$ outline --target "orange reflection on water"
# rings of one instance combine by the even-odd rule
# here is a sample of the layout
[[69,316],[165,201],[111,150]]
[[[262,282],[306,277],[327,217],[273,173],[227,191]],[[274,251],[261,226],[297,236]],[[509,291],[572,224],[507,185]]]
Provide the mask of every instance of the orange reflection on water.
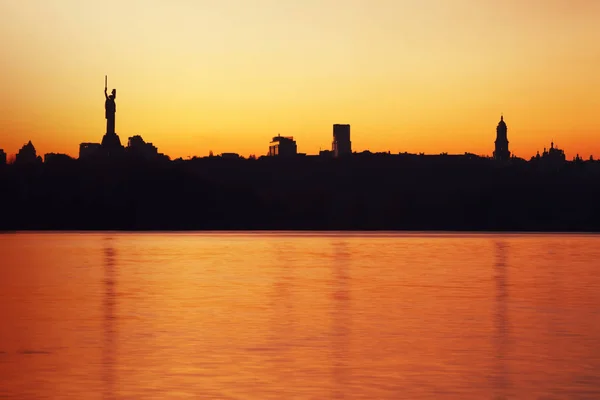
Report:
[[169,398],[323,399],[424,398],[584,398],[600,396],[600,350],[596,341],[600,330],[596,309],[600,296],[600,275],[597,271],[600,237],[571,235],[273,234],[34,234],[0,235],[0,291],[3,297],[0,309],[0,398],[82,399]]

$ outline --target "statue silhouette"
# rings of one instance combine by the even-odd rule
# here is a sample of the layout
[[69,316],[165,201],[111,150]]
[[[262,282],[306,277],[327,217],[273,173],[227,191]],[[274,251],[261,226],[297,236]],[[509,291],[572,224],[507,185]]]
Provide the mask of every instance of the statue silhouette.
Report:
[[113,89],[110,96],[107,93],[107,87],[104,92],[106,100],[105,103],[105,117],[107,121],[107,129],[106,134],[115,134],[115,121],[116,105],[115,101],[116,95],[116,89]]
[[106,101],[105,102],[105,117],[107,121],[106,133],[103,137],[101,145],[109,156],[121,152],[123,149],[118,136],[115,131],[115,120],[116,106],[115,102],[116,96],[116,89],[112,90],[109,96],[107,92],[107,76],[105,76],[105,88],[104,92]]

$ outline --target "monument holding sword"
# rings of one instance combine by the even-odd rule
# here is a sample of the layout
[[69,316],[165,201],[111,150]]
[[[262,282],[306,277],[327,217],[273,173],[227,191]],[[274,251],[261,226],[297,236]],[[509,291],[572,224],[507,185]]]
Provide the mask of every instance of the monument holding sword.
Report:
[[106,134],[115,134],[115,123],[116,105],[115,101],[116,97],[116,89],[113,89],[110,95],[107,94],[107,77],[105,74],[105,87],[104,92],[106,101],[105,102],[105,117],[107,121],[107,127]]
[[115,101],[116,97],[116,89],[112,89],[111,94],[107,94],[107,77],[105,74],[105,86],[104,90],[105,98],[105,117],[107,122],[106,129],[106,133],[102,140],[102,146],[111,153],[122,148],[120,140],[115,131],[115,123],[116,105]]

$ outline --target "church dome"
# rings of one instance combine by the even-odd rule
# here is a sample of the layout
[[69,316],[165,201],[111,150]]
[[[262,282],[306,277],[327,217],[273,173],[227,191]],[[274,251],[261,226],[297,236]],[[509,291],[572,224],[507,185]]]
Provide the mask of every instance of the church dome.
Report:
[[500,123],[499,121],[498,127],[501,127],[506,128],[506,123],[504,122],[503,115],[501,117]]

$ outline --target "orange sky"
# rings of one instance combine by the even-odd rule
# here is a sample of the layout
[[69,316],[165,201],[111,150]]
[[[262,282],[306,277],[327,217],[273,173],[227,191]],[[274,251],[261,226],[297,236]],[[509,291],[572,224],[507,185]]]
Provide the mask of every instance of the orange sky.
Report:
[[117,88],[117,131],[123,143],[137,133],[172,157],[228,152],[265,155],[270,138],[278,134],[296,136],[299,152],[314,153],[331,146],[333,123],[351,123],[353,150],[492,154],[499,113],[504,113],[509,129],[510,151],[526,159],[554,140],[567,154],[600,157],[600,2],[596,0],[319,0],[116,0],[94,1],[68,0],[0,0],[2,62],[0,66],[0,81],[4,94],[0,100],[0,147],[11,155],[30,139],[41,154],[60,151],[77,157],[79,142],[99,142],[105,131],[104,106],[104,74],[109,76],[109,89]]

